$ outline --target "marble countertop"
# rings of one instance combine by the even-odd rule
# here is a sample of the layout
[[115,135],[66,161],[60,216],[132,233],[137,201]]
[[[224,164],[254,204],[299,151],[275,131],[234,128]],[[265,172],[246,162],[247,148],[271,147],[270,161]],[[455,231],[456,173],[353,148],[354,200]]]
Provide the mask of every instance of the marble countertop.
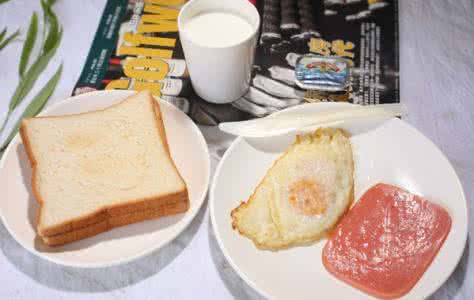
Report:
[[[17,243],[0,222],[0,299],[153,299],[262,299],[257,293],[240,279],[225,260],[218,247],[210,225],[207,203],[186,231],[173,242],[161,250],[145,257],[122,266],[100,269],[82,269],[58,266],[30,254]],[[474,2],[470,0],[418,0],[406,1],[400,0],[400,38],[401,100],[408,107],[409,115],[406,120],[430,138],[447,156],[454,166],[463,184],[469,205],[469,215],[474,216],[471,202],[474,198],[474,144],[472,136],[474,129]],[[86,57],[106,0],[60,1],[54,7],[64,28],[63,40],[53,61],[47,69],[48,79],[56,69],[60,62],[64,63],[63,75],[52,99],[60,100],[70,95]],[[469,244],[469,239],[462,260],[448,281],[433,295],[432,299],[474,299],[474,275],[473,248]],[[4,101],[0,101],[0,120],[4,116],[8,105],[6,99],[12,94],[18,80],[17,69],[21,43],[17,42],[0,51],[0,90]],[[12,0],[0,6],[0,27],[8,26],[10,30],[18,28],[26,29],[33,10],[40,11],[39,1]],[[213,128],[201,127],[210,147],[213,170],[233,138]],[[38,82],[38,88],[46,82],[42,77]],[[35,95],[36,87],[30,95]],[[471,221],[470,232],[474,228]]]

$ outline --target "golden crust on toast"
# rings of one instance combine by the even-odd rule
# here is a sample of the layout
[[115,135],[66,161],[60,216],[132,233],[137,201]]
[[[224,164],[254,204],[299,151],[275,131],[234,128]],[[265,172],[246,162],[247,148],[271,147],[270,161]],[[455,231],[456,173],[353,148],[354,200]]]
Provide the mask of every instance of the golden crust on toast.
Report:
[[[45,200],[40,192],[37,173],[38,161],[31,143],[27,127],[28,120],[23,120],[20,129],[20,133],[28,157],[32,168],[32,192],[39,205],[37,216],[37,230],[38,234],[46,244],[55,246],[92,236],[115,227],[137,222],[153,218],[184,212],[189,208],[189,201],[188,192],[184,181],[176,167],[173,160],[169,157],[172,166],[183,183],[184,188],[179,191],[171,193],[148,197],[132,199],[113,205],[107,205],[96,209],[92,212],[53,226],[44,227],[40,226],[44,208],[43,208]],[[170,157],[169,147],[167,142],[166,135],[159,104],[153,98],[147,90],[140,95],[148,98],[152,108],[157,131],[163,143],[166,154]],[[118,103],[100,111],[90,112],[73,115],[73,116],[99,113],[118,106],[119,106],[140,94],[136,94]],[[46,117],[36,117],[43,119],[49,119],[66,118],[70,116],[50,116]]]

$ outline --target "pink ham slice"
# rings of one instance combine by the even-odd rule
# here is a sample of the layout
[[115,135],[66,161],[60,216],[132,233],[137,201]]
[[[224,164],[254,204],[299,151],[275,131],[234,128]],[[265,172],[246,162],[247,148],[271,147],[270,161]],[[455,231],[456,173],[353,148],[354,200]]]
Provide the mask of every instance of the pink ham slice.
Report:
[[370,188],[339,223],[323,250],[323,263],[327,270],[341,280],[371,295],[381,298],[390,299],[399,297],[409,292],[426,270],[438,252],[449,232],[451,227],[451,218],[445,209],[405,190],[394,186],[380,183]]

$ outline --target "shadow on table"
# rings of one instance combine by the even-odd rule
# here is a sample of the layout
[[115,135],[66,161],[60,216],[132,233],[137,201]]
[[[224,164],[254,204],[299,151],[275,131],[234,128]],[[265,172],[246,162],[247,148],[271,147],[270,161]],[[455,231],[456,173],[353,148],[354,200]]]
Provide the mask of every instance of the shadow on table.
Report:
[[208,235],[209,245],[211,256],[220,277],[224,283],[226,287],[235,299],[242,299],[261,300],[266,299],[262,296],[240,278],[238,274],[234,271],[225,258],[219,247],[212,228],[210,217],[209,218]]
[[451,275],[445,283],[429,298],[430,300],[447,299],[453,299],[458,293],[462,286],[464,282],[467,271],[469,258],[470,238],[468,235],[465,249],[461,258],[457,266]]
[[7,231],[4,225],[0,221],[0,248],[6,257],[15,267],[35,281],[54,289],[81,292],[100,292],[109,291],[128,286],[141,281],[159,272],[173,261],[190,242],[196,233],[204,218],[207,207],[206,203],[185,231],[180,234],[175,240],[164,247],[144,257],[122,265],[104,268],[85,269],[83,268],[67,267],[55,264],[33,255],[16,242]]

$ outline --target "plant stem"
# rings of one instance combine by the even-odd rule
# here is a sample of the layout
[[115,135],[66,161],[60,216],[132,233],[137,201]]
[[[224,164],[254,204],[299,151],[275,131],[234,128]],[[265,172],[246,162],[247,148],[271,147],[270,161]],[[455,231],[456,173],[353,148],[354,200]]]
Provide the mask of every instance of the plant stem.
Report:
[[0,134],[2,133],[5,128],[6,125],[11,113],[11,111],[8,111],[7,115],[6,115],[4,120],[0,129]]

